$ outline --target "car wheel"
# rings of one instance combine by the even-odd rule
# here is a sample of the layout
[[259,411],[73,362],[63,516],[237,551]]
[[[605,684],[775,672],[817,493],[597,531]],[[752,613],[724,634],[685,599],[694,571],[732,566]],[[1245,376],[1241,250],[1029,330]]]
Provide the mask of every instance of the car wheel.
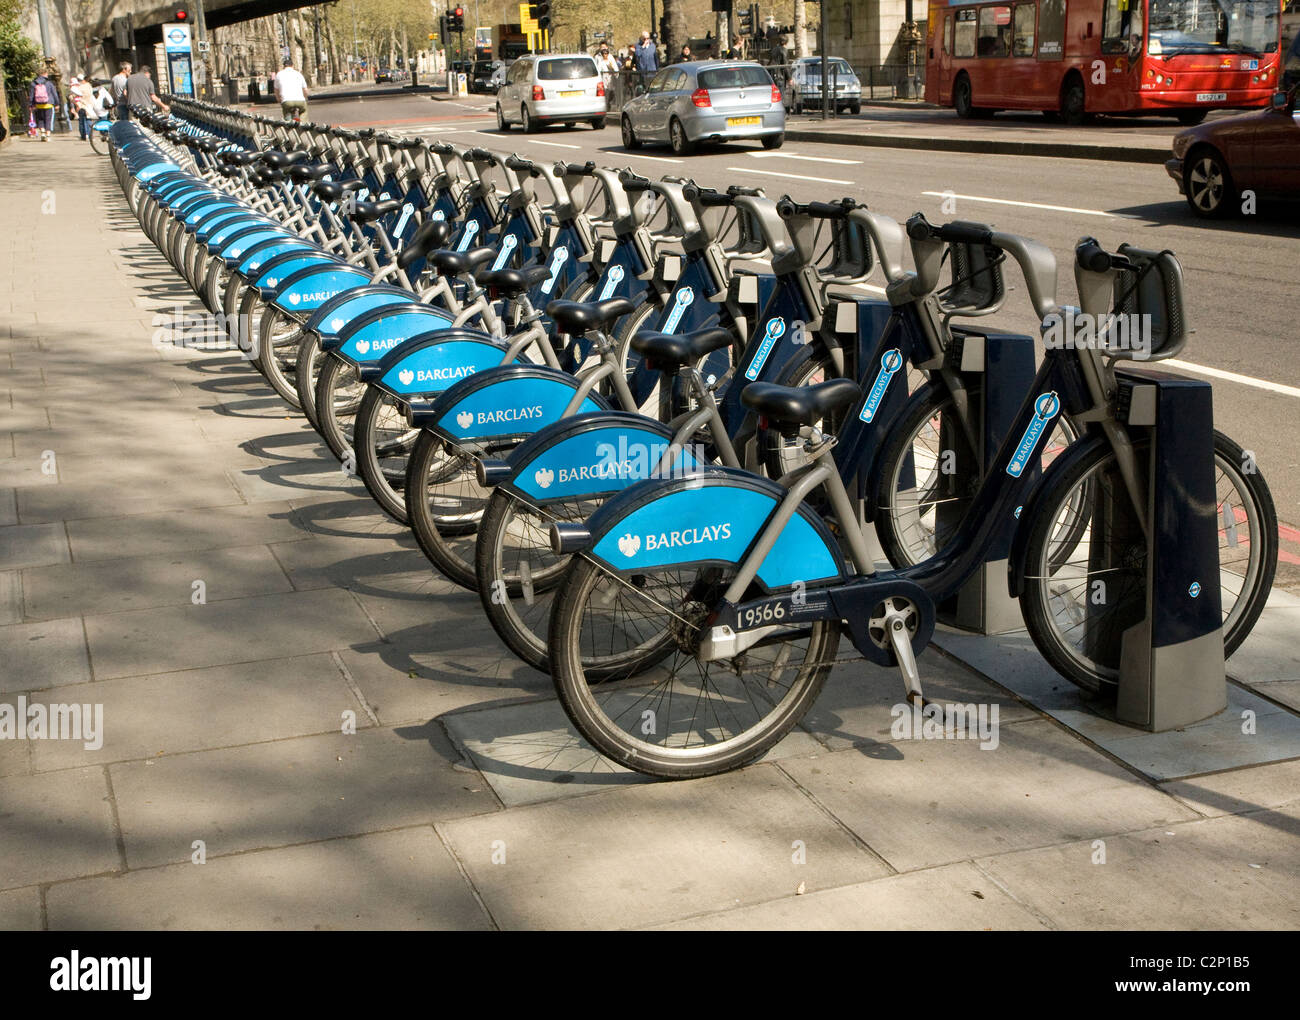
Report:
[[537,127],[526,105],[521,106],[521,124],[522,128],[525,133],[534,133]]
[[1183,181],[1186,200],[1190,208],[1196,215],[1206,218],[1218,218],[1228,215],[1236,206],[1236,189],[1225,161],[1219,152],[1206,147],[1192,151],[1185,163]]
[[566,128],[571,129],[576,126],[576,121],[568,121],[564,123]]
[[784,142],[784,133],[779,134],[763,136],[761,140],[762,146],[765,150],[773,150],[781,148]]
[[862,107],[860,102],[856,102],[850,105],[850,113],[855,116],[860,115],[861,113]]
[[670,123],[670,139],[672,151],[676,155],[683,156],[691,154],[694,148],[685,131],[683,126],[678,118],[674,117]]
[[640,148],[641,143],[635,136],[634,131],[629,117],[623,116],[621,119],[621,130],[623,147],[628,150],[634,150]]
[[601,130],[605,127],[606,119],[604,116],[591,119],[591,125],[594,130]]
[[508,132],[511,126],[506,122],[502,108],[498,103],[496,109],[496,115],[498,131],[503,132]]

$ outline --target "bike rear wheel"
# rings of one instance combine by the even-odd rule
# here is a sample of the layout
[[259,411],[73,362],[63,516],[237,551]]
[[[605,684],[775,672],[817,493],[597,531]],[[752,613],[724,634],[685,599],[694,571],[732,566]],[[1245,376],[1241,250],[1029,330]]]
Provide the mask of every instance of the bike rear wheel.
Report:
[[342,462],[351,450],[355,415],[367,388],[366,384],[360,380],[356,367],[339,358],[326,355],[316,383],[315,400],[317,430],[333,454]]

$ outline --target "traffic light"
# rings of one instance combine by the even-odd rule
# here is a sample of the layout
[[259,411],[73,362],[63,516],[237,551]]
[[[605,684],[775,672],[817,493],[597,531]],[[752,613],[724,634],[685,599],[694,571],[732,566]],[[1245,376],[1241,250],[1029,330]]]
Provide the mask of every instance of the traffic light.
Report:
[[183,8],[176,8],[173,12],[173,21],[183,23],[188,21],[188,11]]
[[464,28],[464,15],[465,9],[461,6],[456,6],[448,11],[447,15],[449,32],[463,34]]
[[749,36],[753,34],[754,25],[752,8],[742,8],[738,15],[738,34],[744,36]]
[[438,33],[439,40],[444,48],[448,45],[450,33],[448,24],[450,16],[445,12],[439,16]]
[[532,16],[541,30],[545,31],[549,30],[551,22],[551,4],[548,2],[538,2],[530,5],[532,12]]

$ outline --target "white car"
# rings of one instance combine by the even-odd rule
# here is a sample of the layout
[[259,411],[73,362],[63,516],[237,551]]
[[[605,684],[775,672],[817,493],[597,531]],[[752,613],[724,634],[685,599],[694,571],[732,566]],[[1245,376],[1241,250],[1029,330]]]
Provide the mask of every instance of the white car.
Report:
[[499,130],[506,131],[515,123],[519,123],[525,132],[531,132],[548,123],[563,123],[570,128],[584,120],[597,129],[604,128],[607,111],[607,100],[604,82],[591,55],[581,54],[530,54],[520,57],[511,65],[497,94],[496,115]]

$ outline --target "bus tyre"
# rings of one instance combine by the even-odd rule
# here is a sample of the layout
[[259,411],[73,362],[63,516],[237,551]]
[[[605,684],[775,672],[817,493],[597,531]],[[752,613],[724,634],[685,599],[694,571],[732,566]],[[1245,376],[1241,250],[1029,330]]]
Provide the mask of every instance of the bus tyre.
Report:
[[1066,82],[1062,90],[1061,99],[1061,118],[1067,124],[1073,126],[1083,125],[1085,118],[1086,96],[1082,80],[1077,77],[1071,77]]
[[1201,109],[1189,109],[1180,111],[1176,116],[1177,122],[1181,125],[1187,127],[1198,125],[1204,121],[1208,111]]
[[1237,192],[1224,158],[1215,150],[1205,145],[1192,151],[1184,162],[1183,178],[1184,194],[1188,205],[1196,215],[1206,218],[1222,218],[1237,208]]
[[973,95],[970,81],[967,75],[963,74],[956,79],[953,90],[953,104],[958,116],[964,119],[973,119],[978,115],[973,104]]

